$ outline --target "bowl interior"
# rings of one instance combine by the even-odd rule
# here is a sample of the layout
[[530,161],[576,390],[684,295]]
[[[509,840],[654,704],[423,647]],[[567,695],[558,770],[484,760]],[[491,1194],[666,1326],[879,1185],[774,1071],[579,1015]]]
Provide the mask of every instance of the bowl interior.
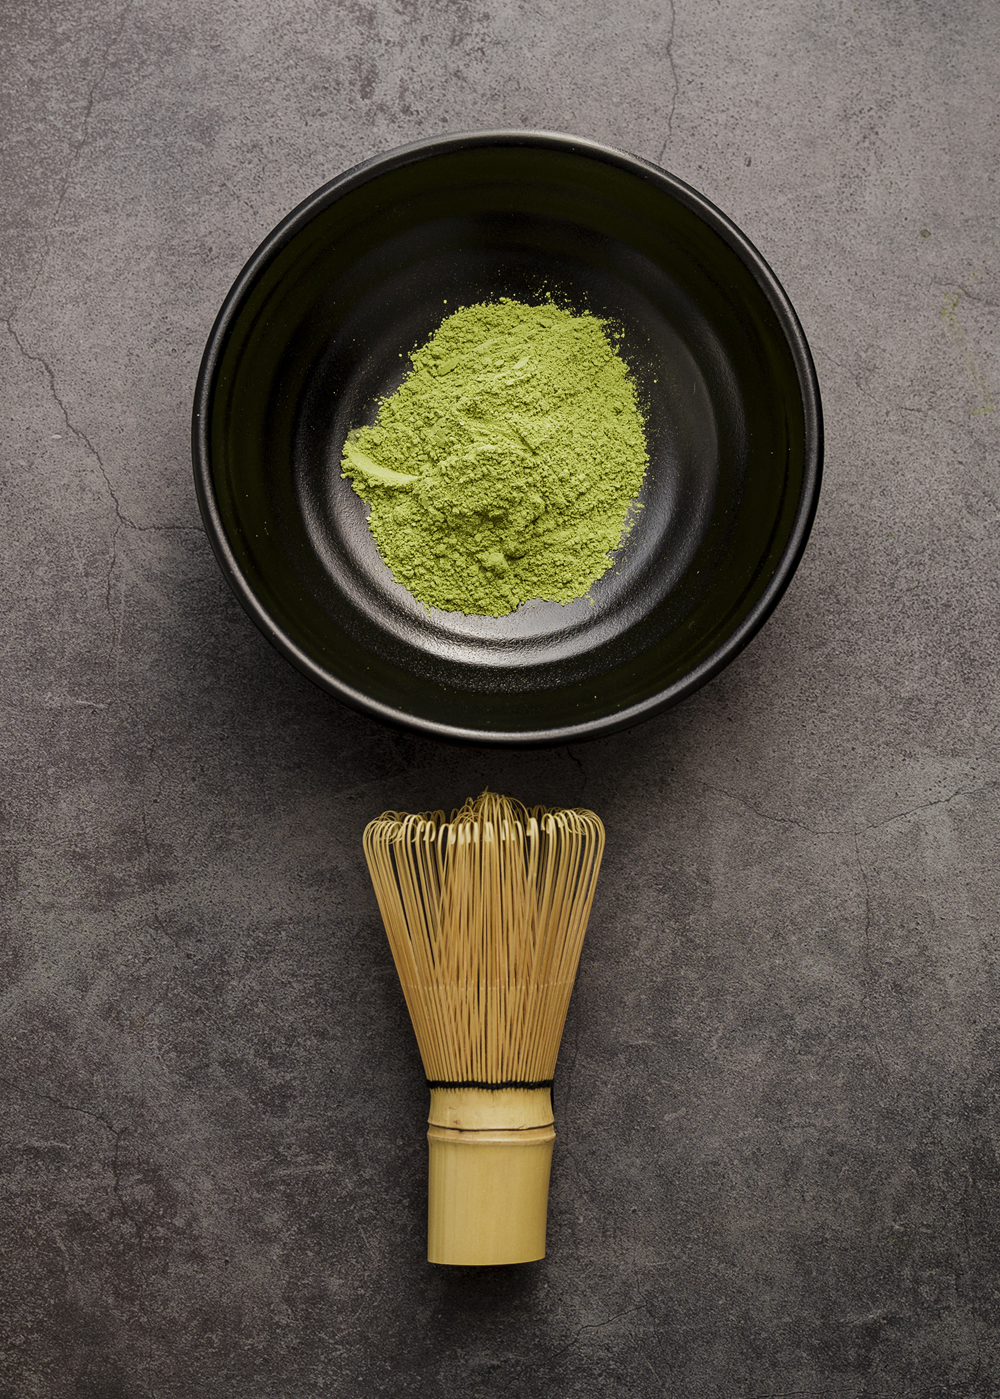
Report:
[[[614,730],[681,698],[730,660],[765,619],[794,570],[811,521],[819,479],[818,394],[802,335],[772,275],[732,226],[684,186],[639,161],[560,138],[460,138],[407,150],[365,166],[318,192],[264,243],[233,289],[209,342],[196,402],[195,453],[200,500],[219,559],[247,610],[290,659],[329,691],[377,716],[438,736],[488,743],[552,743]],[[537,601],[500,620],[427,610],[392,579],[367,528],[366,508],[340,474],[341,449],[349,429],[374,421],[379,404],[406,376],[409,356],[455,308],[504,296],[591,312],[618,327],[646,417],[650,463],[636,525],[589,597],[565,606]]]

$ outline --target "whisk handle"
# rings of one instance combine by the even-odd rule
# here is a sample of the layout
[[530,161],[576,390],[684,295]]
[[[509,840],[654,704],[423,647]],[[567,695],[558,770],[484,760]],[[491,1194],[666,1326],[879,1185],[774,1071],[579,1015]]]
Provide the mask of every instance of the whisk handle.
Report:
[[545,1256],[548,1190],[555,1133],[549,1088],[476,1088],[464,1087],[433,1087],[429,1120],[428,1260],[432,1263],[471,1266],[494,1265],[535,1261]]

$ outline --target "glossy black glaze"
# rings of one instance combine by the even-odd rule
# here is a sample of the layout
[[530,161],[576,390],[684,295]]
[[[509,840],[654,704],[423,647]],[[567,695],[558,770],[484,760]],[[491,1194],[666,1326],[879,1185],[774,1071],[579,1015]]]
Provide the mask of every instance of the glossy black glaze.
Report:
[[[195,477],[201,511],[220,564],[249,616],[294,664],[333,695],[381,719],[440,738],[490,745],[547,745],[610,733],[677,703],[716,673],[746,645],[777,604],[801,557],[817,505],[823,452],[819,391],[807,344],[793,310],[767,264],[731,222],[692,189],[647,162],[581,140],[535,133],[482,133],[417,143],[357,167],[320,189],[271,233],[238,277],[208,340],[196,392],[193,427]],[[551,295],[559,304],[606,318],[618,329],[647,414],[650,463],[637,524],[591,596],[568,606],[534,601],[501,620],[427,611],[391,578],[367,529],[365,508],[338,473],[342,444],[348,429],[373,420],[379,401],[402,381],[410,353],[458,306],[508,295],[533,302]]]

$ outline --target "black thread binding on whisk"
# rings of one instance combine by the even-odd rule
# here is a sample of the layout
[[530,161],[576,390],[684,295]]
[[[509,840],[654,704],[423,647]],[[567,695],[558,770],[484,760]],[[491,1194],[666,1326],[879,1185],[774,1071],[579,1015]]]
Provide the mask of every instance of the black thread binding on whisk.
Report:
[[533,1081],[517,1080],[509,1080],[497,1082],[489,1082],[473,1080],[453,1081],[436,1081],[426,1080],[427,1089],[468,1088],[474,1088],[495,1091],[503,1089],[524,1089],[531,1090],[543,1088],[553,1089],[554,1079]]

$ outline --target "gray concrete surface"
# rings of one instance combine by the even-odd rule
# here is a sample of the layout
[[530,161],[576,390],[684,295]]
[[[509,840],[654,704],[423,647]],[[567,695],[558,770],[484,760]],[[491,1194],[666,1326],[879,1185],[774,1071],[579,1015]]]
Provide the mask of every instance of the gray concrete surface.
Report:
[[[303,1399],[307,1396],[813,1396],[1000,1395],[1000,1176],[995,1065],[998,1026],[998,296],[999,13],[991,1],[620,0],[243,1],[8,0],[3,9],[2,395],[2,982],[0,986],[0,1391],[5,1399]],[[189,411],[201,350],[218,306],[246,256],[287,210],[346,166],[415,137],[488,125],[569,130],[658,160],[720,205],[760,247],[789,291],[817,356],[828,429],[824,498],[804,565],[766,631],[722,676],[678,709],[609,741],[519,756],[455,750],[394,733],[326,699],[269,649],[228,593],[199,523],[189,468]],[[520,1269],[441,1271],[424,1263],[424,1093],[418,1059],[360,856],[362,824],[385,807],[449,806],[488,783],[534,802],[592,805],[608,824],[609,852],[560,1060],[548,1259]]]

